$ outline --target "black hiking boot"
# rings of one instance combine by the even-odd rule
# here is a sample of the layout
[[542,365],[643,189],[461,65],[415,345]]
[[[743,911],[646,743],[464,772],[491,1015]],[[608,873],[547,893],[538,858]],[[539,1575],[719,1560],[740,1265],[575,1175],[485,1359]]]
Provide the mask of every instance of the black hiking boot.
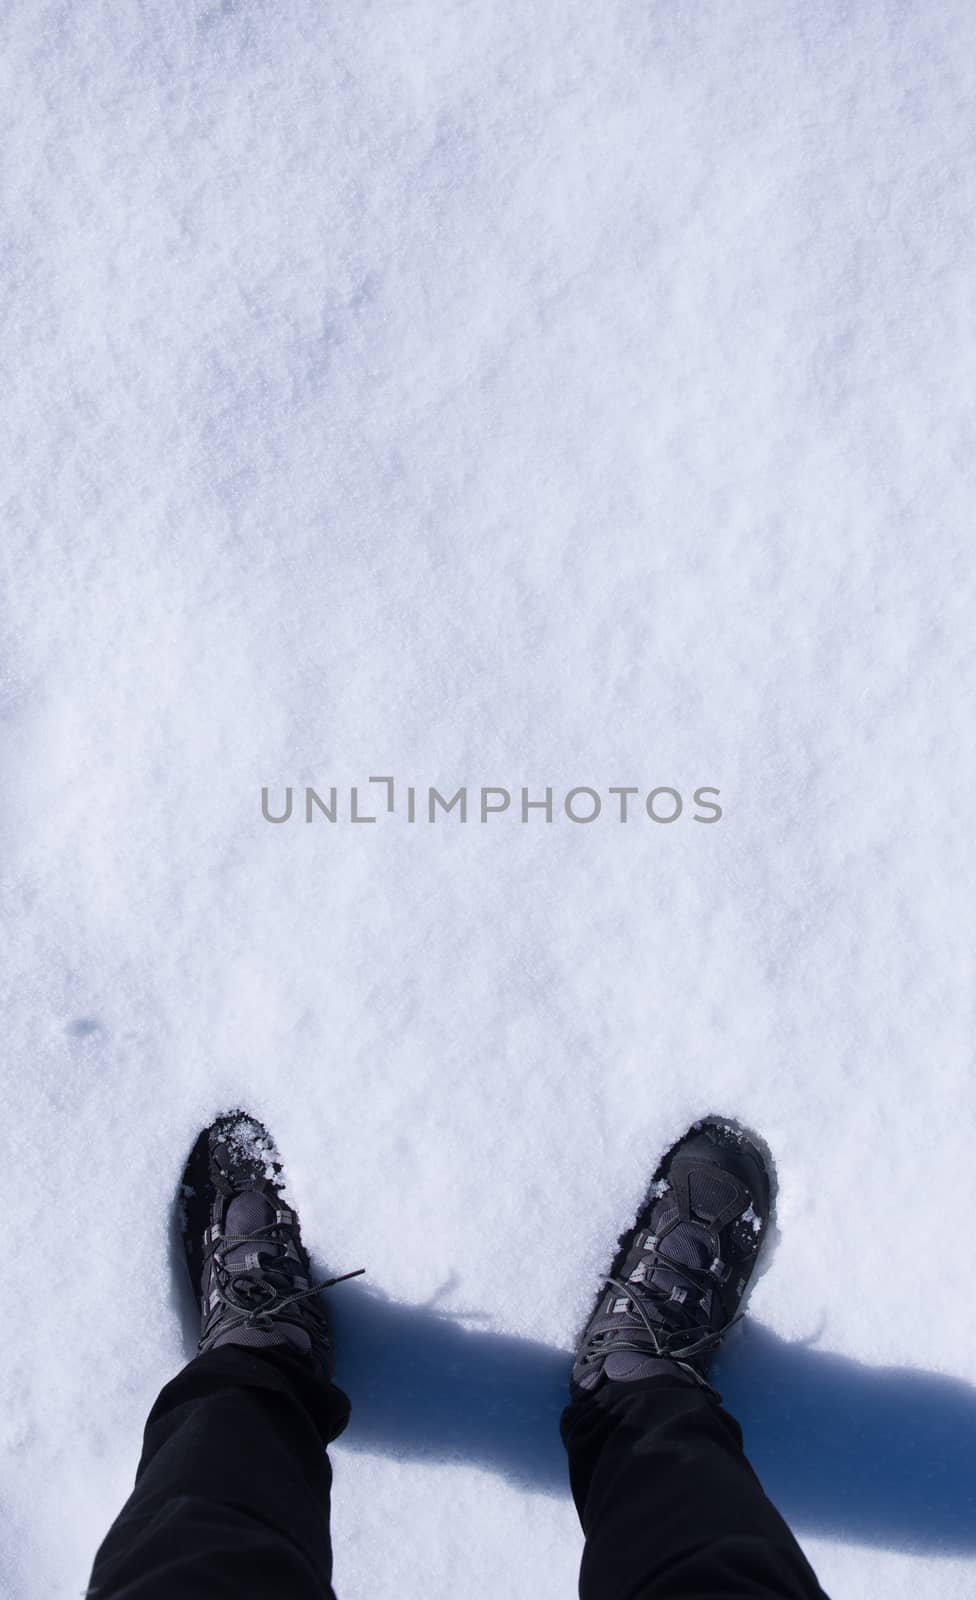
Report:
[[620,1238],[617,1255],[580,1342],[570,1381],[571,1393],[577,1398],[608,1382],[621,1383],[680,1373],[706,1387],[709,1364],[722,1337],[741,1314],[739,1309],[758,1256],[770,1213],[770,1180],[762,1155],[750,1138],[720,1119],[706,1119],[696,1124],[663,1158],[634,1226]]
[[192,1284],[201,1309],[200,1353],[230,1345],[288,1351],[308,1359],[317,1375],[327,1380],[332,1376],[332,1342],[320,1291],[343,1279],[312,1285],[309,1260],[301,1239],[297,1214],[283,1199],[282,1165],[269,1133],[259,1122],[240,1110],[222,1115],[197,1137],[183,1177],[183,1237]]

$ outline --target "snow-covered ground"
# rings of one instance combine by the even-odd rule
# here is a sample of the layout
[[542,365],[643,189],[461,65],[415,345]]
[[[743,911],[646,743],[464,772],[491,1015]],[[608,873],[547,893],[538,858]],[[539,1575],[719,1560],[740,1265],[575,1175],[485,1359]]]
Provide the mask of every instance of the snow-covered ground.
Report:
[[[6,1156],[0,1589],[11,1600],[78,1595],[99,1537],[129,1489],[147,1405],[187,1354],[170,1237],[174,1191],[193,1134],[218,1109],[245,1102],[274,1129],[310,1241],[333,1269],[369,1268],[332,1298],[353,1423],[335,1452],[336,1580],[343,1597],[573,1595],[580,1541],[555,1434],[566,1356],[602,1265],[663,1147],[701,1111],[732,1113],[764,1134],[778,1162],[780,1243],[718,1376],[772,1496],[788,1511],[833,1597],[969,1596],[976,1577],[976,1307],[969,1262],[975,1067],[973,786],[976,229],[976,18],[970,5],[543,0],[15,3],[0,16],[2,151],[2,940]],[[507,814],[407,821],[405,791],[509,789]],[[676,823],[615,819],[615,786],[676,787],[687,803]],[[303,790],[335,786],[339,820],[303,822]],[[595,823],[569,821],[561,802],[578,785],[604,797]],[[722,791],[718,824],[692,820],[696,787]],[[261,786],[279,810],[291,784],[297,809],[286,826],[262,820]],[[519,820],[521,786],[557,807]],[[350,786],[376,824],[348,819]]]

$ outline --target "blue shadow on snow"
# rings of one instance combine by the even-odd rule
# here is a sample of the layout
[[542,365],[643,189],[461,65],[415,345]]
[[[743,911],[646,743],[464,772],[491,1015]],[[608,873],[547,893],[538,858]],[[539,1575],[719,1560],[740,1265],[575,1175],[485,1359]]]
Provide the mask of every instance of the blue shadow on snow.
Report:
[[[954,1554],[976,1553],[976,1389],[957,1379],[909,1368],[876,1368],[782,1339],[747,1319],[714,1369],[714,1380],[743,1429],[747,1452],[767,1492],[797,1531],[915,1552]],[[558,1431],[571,1355],[547,1345],[465,1326],[433,1308],[401,1305],[356,1282],[342,1285],[329,1298],[339,1357],[338,1380],[349,1392],[354,1414],[340,1447],[409,1459],[460,1460],[487,1468],[542,1494],[568,1494],[566,1466]]]
[[[767,1492],[797,1531],[919,1553],[976,1554],[976,1389],[960,1380],[911,1368],[876,1368],[799,1343],[786,1342],[748,1318],[731,1337],[712,1374],[728,1408],[742,1425],[747,1452]],[[567,1471],[558,1428],[571,1358],[568,1351],[470,1326],[432,1307],[400,1305],[357,1280],[339,1286],[328,1298],[338,1354],[337,1379],[353,1400],[350,1428],[334,1448],[433,1461],[462,1461],[493,1471],[536,1493],[568,1495]],[[172,1233],[174,1305],[182,1320],[188,1355],[194,1350],[198,1326],[175,1217]]]

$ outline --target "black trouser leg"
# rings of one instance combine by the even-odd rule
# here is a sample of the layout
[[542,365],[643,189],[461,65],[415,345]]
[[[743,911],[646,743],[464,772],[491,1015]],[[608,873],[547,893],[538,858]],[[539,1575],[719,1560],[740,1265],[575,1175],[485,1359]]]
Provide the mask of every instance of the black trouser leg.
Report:
[[814,1574],[781,1516],[768,1500],[743,1453],[740,1428],[705,1389],[685,1380],[658,1377],[635,1383],[606,1383],[595,1394],[573,1402],[562,1415],[562,1433],[569,1455],[571,1487],[586,1538],[580,1576],[581,1600],[826,1600]]
[[324,1446],[344,1428],[350,1408],[344,1393],[315,1379],[298,1356],[226,1346],[196,1358],[161,1392],[147,1422],[135,1488],[96,1556],[88,1594],[92,1600],[286,1600],[327,1600],[331,1593],[332,1554],[329,1533],[330,1468]]

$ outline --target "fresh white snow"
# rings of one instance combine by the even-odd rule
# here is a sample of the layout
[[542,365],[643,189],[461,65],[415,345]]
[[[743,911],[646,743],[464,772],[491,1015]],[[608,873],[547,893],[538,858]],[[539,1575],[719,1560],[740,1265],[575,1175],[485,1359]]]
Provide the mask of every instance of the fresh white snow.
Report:
[[[332,1295],[353,1424],[334,1452],[336,1579],[341,1597],[573,1595],[580,1540],[555,1433],[567,1355],[603,1264],[663,1148],[703,1111],[733,1115],[767,1139],[778,1167],[778,1245],[718,1374],[770,1493],[789,1513],[834,1600],[960,1600],[976,1578],[976,1310],[969,1259],[975,1108],[973,781],[976,230],[976,17],[968,4],[523,0],[77,4],[16,0],[0,16],[3,523],[0,538],[0,868],[6,1157],[0,1590],[12,1600],[79,1595],[97,1542],[129,1490],[147,1406],[189,1353],[172,1218],[183,1157],[214,1112],[244,1103],[274,1131],[307,1238],[331,1270],[369,1269]],[[500,816],[386,814],[378,774],[426,795],[503,786],[515,797]],[[686,808],[674,824],[614,819],[609,787],[677,788]],[[343,815],[268,825],[260,796],[336,785]],[[605,799],[593,824],[569,821],[561,799],[588,786]],[[693,822],[697,787],[720,789],[721,821]],[[375,825],[348,820],[351,786],[379,812]],[[557,809],[518,817],[522,786]]]

